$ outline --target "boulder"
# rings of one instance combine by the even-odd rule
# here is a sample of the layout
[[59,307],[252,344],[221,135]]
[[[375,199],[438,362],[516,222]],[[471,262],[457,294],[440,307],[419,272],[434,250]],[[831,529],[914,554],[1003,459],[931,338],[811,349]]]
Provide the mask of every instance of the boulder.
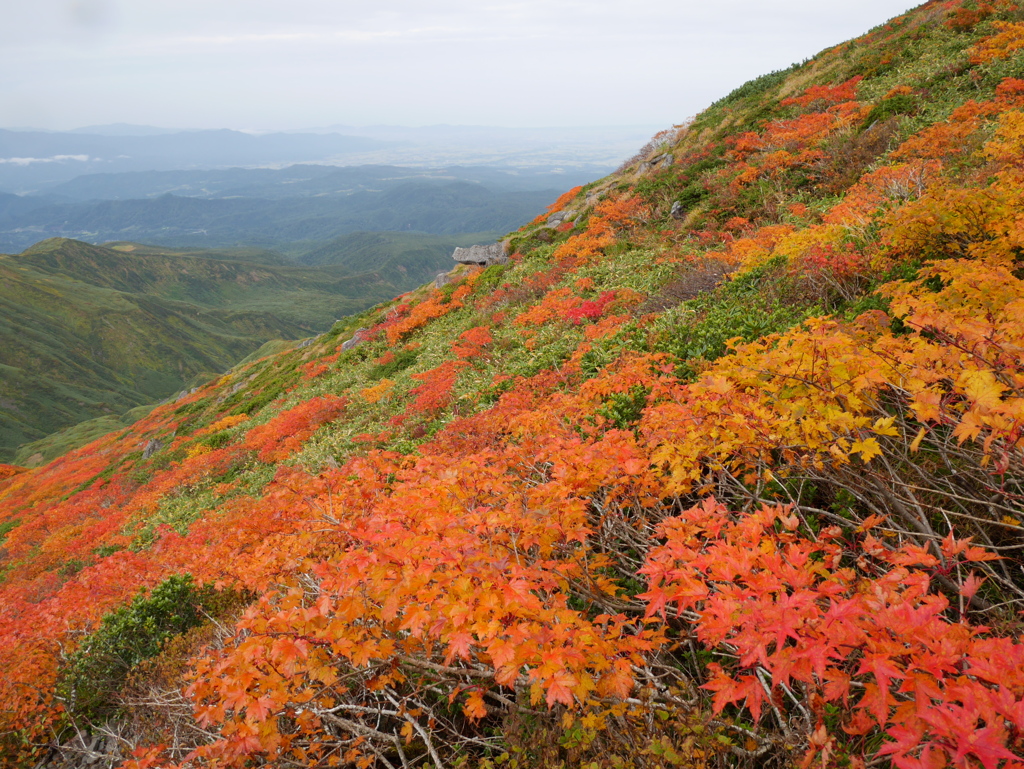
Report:
[[452,281],[450,274],[445,272],[437,274],[434,280],[435,288],[439,289],[446,285]]
[[453,259],[462,264],[469,264],[483,266],[489,266],[497,264],[504,264],[509,262],[505,243],[495,243],[488,245],[475,245],[467,248],[457,247],[453,253]]
[[569,211],[561,211],[553,214],[546,220],[546,226],[551,227],[556,227],[563,222],[572,218],[573,214]]
[[674,156],[669,153],[662,153],[640,164],[638,168],[638,173],[645,174],[650,172],[672,164],[674,160]]
[[346,351],[352,349],[365,340],[368,329],[361,327],[356,330],[353,334],[352,337],[341,345],[341,350]]

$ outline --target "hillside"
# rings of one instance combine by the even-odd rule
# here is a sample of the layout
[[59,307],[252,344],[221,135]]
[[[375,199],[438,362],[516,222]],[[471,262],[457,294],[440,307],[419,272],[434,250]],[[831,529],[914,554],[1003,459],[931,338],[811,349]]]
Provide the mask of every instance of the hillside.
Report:
[[[257,250],[179,251],[123,243],[104,248],[66,239],[47,240],[15,256],[0,255],[0,368],[0,461],[14,461],[17,446],[90,419],[102,419],[84,434],[96,436],[98,427],[116,428],[123,412],[164,399],[218,374],[270,340],[308,337],[328,329],[337,317],[350,314],[428,280],[451,264],[450,251],[464,240],[409,236],[377,236],[356,250],[334,243],[335,260],[344,259],[344,265],[296,266],[278,256]],[[51,459],[53,449],[30,445],[18,453],[21,462],[36,454]],[[75,440],[62,440],[53,446],[79,445]]]
[[508,239],[509,263],[455,269],[441,288],[429,284],[340,321],[311,344],[250,359],[187,396],[39,469],[0,466],[0,720],[6,764],[55,767],[78,756],[128,767],[801,767],[1024,768],[1024,462],[1024,12],[1013,3],[931,2],[804,63],[745,84],[687,123],[664,131],[613,176],[565,194]]

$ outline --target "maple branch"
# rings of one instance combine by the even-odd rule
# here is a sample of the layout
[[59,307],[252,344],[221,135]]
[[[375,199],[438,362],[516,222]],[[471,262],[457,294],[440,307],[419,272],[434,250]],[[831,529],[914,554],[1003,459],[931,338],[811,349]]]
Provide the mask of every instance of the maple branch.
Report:
[[399,711],[386,710],[379,707],[375,708],[342,703],[326,709],[317,708],[312,711],[318,714],[335,714],[339,712],[347,712],[368,715],[386,715],[394,717],[398,717],[402,715]]
[[766,680],[769,676],[768,671],[758,665],[754,671],[756,677],[763,689],[768,703],[787,739],[792,740],[794,736],[787,720],[783,716],[776,704],[773,697],[770,683]]
[[332,723],[358,736],[373,738],[394,744],[399,740],[394,734],[386,733],[352,720],[340,717],[330,713],[324,712],[319,714]]
[[426,660],[421,660],[405,655],[397,654],[396,658],[405,664],[421,669],[458,677],[465,676],[487,680],[492,680],[495,676],[495,672],[480,668],[458,668],[446,666],[430,662]]
[[[432,758],[437,769],[443,769],[444,765],[434,746],[429,734],[416,719],[407,713],[403,713],[402,716],[423,739],[426,747]],[[395,707],[400,707],[399,704],[390,693],[386,693],[386,697],[390,700]]]
[[748,758],[757,758],[763,756],[770,748],[780,746],[779,738],[769,735],[761,734],[752,730],[736,724],[715,719],[711,719],[708,724],[717,728],[733,730],[742,734],[758,744],[758,748],[751,750],[735,745],[729,745],[729,750],[739,757]]

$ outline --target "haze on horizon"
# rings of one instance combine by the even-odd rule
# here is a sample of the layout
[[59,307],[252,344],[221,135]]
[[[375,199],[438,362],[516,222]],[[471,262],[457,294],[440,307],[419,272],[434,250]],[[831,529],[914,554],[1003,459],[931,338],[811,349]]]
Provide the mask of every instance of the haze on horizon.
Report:
[[867,31],[918,4],[907,0],[862,0],[857,3],[811,0],[636,0],[628,6],[613,0],[499,1],[437,0],[426,5],[408,0],[380,0],[372,5],[330,0],[149,0],[40,0],[0,5],[0,126],[65,130],[88,125],[126,123],[178,128],[289,130],[336,125],[429,125],[554,126],[669,125],[678,123],[748,79],[814,56],[821,50]]

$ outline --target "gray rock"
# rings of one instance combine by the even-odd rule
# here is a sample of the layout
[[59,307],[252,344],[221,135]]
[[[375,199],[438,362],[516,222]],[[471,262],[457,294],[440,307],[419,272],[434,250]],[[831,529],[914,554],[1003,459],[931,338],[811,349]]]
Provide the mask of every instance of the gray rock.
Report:
[[452,280],[449,273],[443,272],[436,275],[434,282],[435,288],[439,289],[451,282]]
[[454,250],[453,259],[462,264],[470,264],[482,266],[489,266],[497,264],[504,264],[508,262],[508,257],[505,243],[495,243],[488,245],[476,245],[466,248],[458,247]]
[[675,219],[680,220],[685,219],[687,212],[682,205],[680,201],[675,201],[672,205],[670,212],[670,216]]
[[637,171],[642,174],[650,172],[671,165],[675,159],[671,153],[663,153],[652,158],[640,164]]
[[198,391],[198,387],[195,387],[188,390],[183,391],[177,396],[176,401],[180,401]]
[[354,348],[363,341],[365,341],[367,329],[363,327],[361,327],[354,332],[352,337],[341,345],[342,351],[346,351]]
[[143,459],[148,460],[154,454],[162,448],[162,443],[156,439],[151,439],[146,445],[143,452]]

